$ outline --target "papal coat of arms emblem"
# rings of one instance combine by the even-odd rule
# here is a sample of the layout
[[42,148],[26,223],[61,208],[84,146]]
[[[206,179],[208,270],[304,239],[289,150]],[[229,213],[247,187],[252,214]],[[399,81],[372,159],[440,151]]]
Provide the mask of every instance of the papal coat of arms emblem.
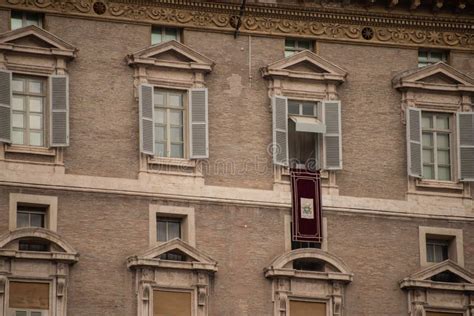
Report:
[[300,209],[301,217],[301,218],[308,219],[313,219],[314,217],[314,200],[312,199],[304,198],[300,198],[300,205],[301,211]]

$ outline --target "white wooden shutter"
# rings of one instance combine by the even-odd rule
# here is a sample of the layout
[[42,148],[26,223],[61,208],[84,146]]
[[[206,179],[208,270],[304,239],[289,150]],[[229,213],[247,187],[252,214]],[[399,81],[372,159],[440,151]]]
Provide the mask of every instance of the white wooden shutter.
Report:
[[457,123],[458,145],[458,168],[460,181],[474,181],[474,112],[461,112],[457,114]]
[[12,74],[8,71],[0,70],[0,142],[11,143],[11,110],[12,88],[11,90]]
[[140,151],[145,154],[154,155],[155,134],[154,121],[154,89],[152,85],[144,84],[139,85],[139,109],[140,131]]
[[272,101],[272,110],[273,132],[273,140],[272,149],[273,159],[273,163],[277,165],[287,166],[289,165],[288,142],[288,100],[286,97],[278,96],[273,96]]
[[422,178],[422,146],[421,139],[422,141],[421,114],[421,110],[416,108],[409,107],[406,111],[406,120],[407,148],[407,153],[408,175],[413,177]]
[[190,128],[190,158],[195,159],[208,158],[209,154],[208,135],[208,92],[207,88],[194,88],[189,90],[189,106],[190,118],[189,122]]
[[341,106],[341,101],[323,101],[323,119],[326,126],[326,132],[323,137],[324,166],[324,169],[329,170],[338,170],[342,169],[342,148]]
[[69,145],[69,122],[68,77],[63,75],[54,75],[50,77],[50,147],[64,147]]

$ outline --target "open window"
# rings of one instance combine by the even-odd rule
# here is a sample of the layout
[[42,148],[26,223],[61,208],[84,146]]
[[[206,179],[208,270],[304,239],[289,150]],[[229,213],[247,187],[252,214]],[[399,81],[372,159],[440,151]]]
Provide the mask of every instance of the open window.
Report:
[[208,58],[175,40],[154,45],[127,56],[128,64],[135,68],[135,84],[139,103],[140,127],[140,146],[142,171],[150,172],[173,173],[196,175],[196,160],[208,158],[208,91],[205,85],[205,75],[211,72],[214,62]]
[[474,88],[474,79],[442,62],[425,67],[409,70],[398,75],[393,80],[393,86],[402,92],[402,99],[401,106],[407,130],[407,155],[409,182],[409,193],[427,194],[431,192],[455,194],[461,197],[470,196],[470,189],[469,182],[474,181],[474,120],[471,104],[471,94]]
[[472,311],[472,303],[474,291],[474,275],[469,271],[463,268],[451,260],[448,260],[432,265],[412,274],[400,281],[400,287],[406,291],[408,296],[408,316],[417,316],[421,315],[432,316],[460,316],[471,315]]
[[2,268],[0,272],[0,305],[4,307],[8,315],[21,316],[62,316],[66,315],[67,303],[67,284],[69,277],[70,266],[77,262],[79,255],[68,243],[57,234],[44,228],[31,227],[17,229],[0,237],[0,261]]
[[273,281],[273,286],[272,299],[274,303],[273,315],[278,316],[282,315],[299,316],[306,316],[310,310],[312,315],[321,316],[343,316],[344,295],[346,285],[352,282],[353,275],[348,269],[346,265],[338,258],[324,251],[317,249],[298,249],[287,252],[280,256],[274,259],[270,265],[264,269],[265,277]]
[[63,148],[69,145],[69,114],[67,65],[69,61],[76,57],[76,48],[52,34],[34,25],[29,25],[0,35],[0,53],[4,55],[4,62],[0,68],[0,115],[1,119],[0,130],[0,140],[3,144],[0,154],[5,160],[26,160],[44,164],[57,165],[63,165]]
[[275,182],[283,182],[288,181],[288,167],[305,166],[310,169],[323,169],[322,177],[328,180],[322,185],[330,190],[336,190],[334,170],[342,169],[342,146],[341,103],[338,99],[337,86],[345,81],[346,71],[308,50],[304,50],[262,68],[262,74],[264,78],[270,81],[269,90],[273,120],[273,161],[275,166]]
[[[151,248],[143,253],[127,258],[127,267],[133,271],[137,287],[138,311],[138,316],[157,316],[166,315],[189,316],[203,316],[208,315],[208,305],[212,276],[217,270],[217,262],[207,255],[181,240],[177,238]],[[173,271],[173,277],[170,278],[170,271]]]

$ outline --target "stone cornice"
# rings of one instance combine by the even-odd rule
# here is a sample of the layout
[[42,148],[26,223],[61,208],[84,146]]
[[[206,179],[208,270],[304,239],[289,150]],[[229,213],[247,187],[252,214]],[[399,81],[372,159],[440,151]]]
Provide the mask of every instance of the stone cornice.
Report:
[[[375,45],[389,45],[444,48],[466,50],[474,50],[474,19],[459,16],[447,17],[367,11],[345,8],[329,8],[322,6],[311,8],[303,8],[263,5],[249,5],[246,9],[240,31],[244,34],[270,34],[280,36],[294,36],[335,41],[345,41]],[[176,0],[139,1],[123,0],[114,1],[104,0],[106,11],[101,15],[94,13],[93,4],[97,0],[0,0],[0,7],[9,8],[22,8],[58,14],[70,14],[101,19],[112,19],[144,23],[148,23],[231,32],[230,17],[238,12],[239,6],[235,4],[196,2]]]

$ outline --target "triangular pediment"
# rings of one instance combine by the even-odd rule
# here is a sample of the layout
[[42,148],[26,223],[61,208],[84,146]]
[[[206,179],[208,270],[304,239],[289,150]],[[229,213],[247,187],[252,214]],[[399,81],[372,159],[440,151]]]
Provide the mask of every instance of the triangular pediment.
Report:
[[32,48],[46,49],[69,52],[76,52],[76,48],[70,44],[51,33],[34,25],[32,25],[1,34],[0,35],[0,48],[8,44],[9,45]]
[[443,62],[438,62],[438,63],[431,65],[406,71],[403,72],[394,77],[393,82],[395,88],[411,87],[428,89],[433,90],[447,90],[445,89],[468,91],[474,91],[474,79],[467,75]]
[[[175,260],[179,261],[188,268],[197,267],[208,270],[216,270],[217,262],[208,255],[185,242],[180,239],[176,238],[169,241],[158,245],[140,254],[128,258],[128,263],[129,267],[140,265],[163,266],[162,262],[165,262],[164,266],[166,266],[166,261],[171,261]],[[164,259],[165,254],[169,254],[181,256],[182,260],[170,258]]]
[[460,266],[455,262],[451,260],[448,260],[432,265],[414,273],[408,277],[401,282],[416,282],[418,281],[425,282],[460,283],[467,284],[474,284],[474,275],[469,271]]
[[138,51],[127,56],[128,62],[130,64],[154,64],[161,67],[199,69],[209,71],[211,71],[215,63],[212,60],[189,47],[179,42],[173,40],[153,45]]
[[262,70],[264,76],[285,76],[295,78],[307,79],[343,81],[347,74],[345,70],[316,54],[308,50],[305,50],[270,64]]

